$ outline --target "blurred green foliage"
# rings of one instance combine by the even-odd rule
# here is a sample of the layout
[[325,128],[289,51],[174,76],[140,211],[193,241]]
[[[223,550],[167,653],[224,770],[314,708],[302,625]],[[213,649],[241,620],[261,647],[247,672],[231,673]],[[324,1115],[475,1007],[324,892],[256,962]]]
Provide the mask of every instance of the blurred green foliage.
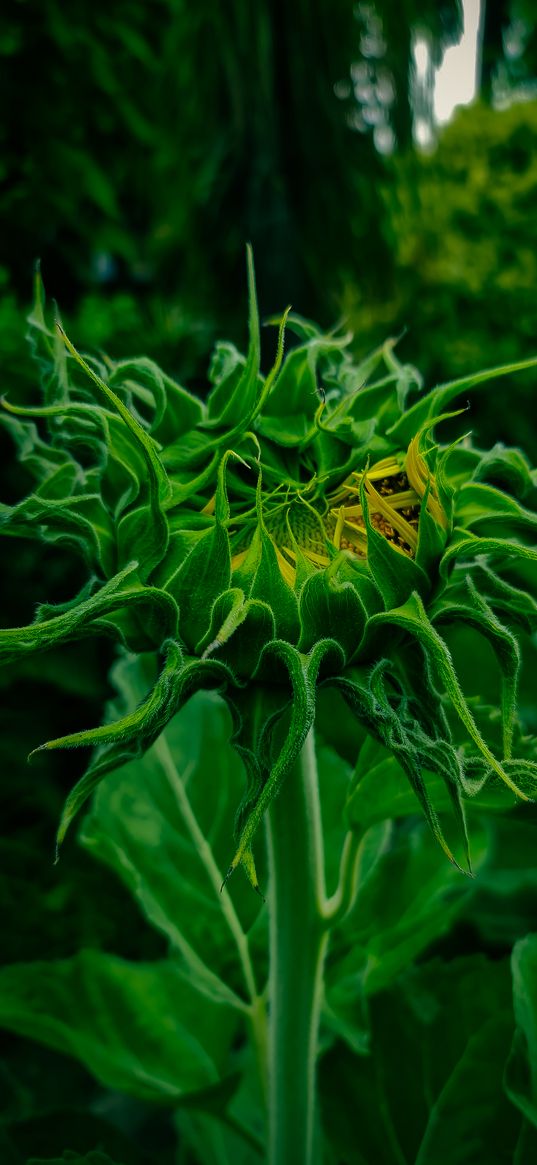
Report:
[[[526,101],[497,112],[480,103],[461,110],[451,124],[442,132],[438,146],[431,154],[410,153],[393,159],[391,182],[384,185],[384,202],[390,227],[394,270],[390,293],[381,299],[356,297],[356,289],[351,283],[345,299],[350,321],[367,344],[379,341],[390,328],[396,333],[408,331],[413,355],[429,386],[462,375],[475,368],[532,356],[537,348],[537,101]],[[470,420],[484,446],[499,439],[522,446],[534,460],[537,452],[537,431],[527,421],[533,375],[509,382],[507,409],[505,387],[496,393],[493,388],[473,406]]]
[[[462,19],[458,0],[408,0],[403,11],[390,0],[352,5],[345,0],[317,4],[314,21],[305,1],[289,9],[274,0],[251,6],[235,0],[223,11],[217,0],[207,0],[193,8],[182,0],[159,0],[149,8],[124,0],[109,9],[80,0],[66,8],[52,0],[38,6],[11,0],[0,17],[1,94],[5,114],[0,132],[0,227],[3,238],[0,316],[2,390],[31,397],[32,383],[22,344],[24,305],[30,301],[33,264],[40,257],[47,292],[58,299],[64,321],[80,347],[106,350],[115,358],[142,352],[160,362],[170,374],[197,385],[205,373],[204,360],[218,333],[242,340],[244,242],[250,238],[255,248],[262,309],[267,314],[289,300],[302,312],[330,323],[340,314],[349,314],[365,351],[388,331],[410,330],[413,353],[429,384],[484,366],[522,358],[535,350],[535,203],[537,114],[535,102],[522,101],[501,112],[481,104],[464,110],[442,134],[438,148],[427,157],[413,149],[414,115],[432,119],[431,80],[417,89],[412,46],[417,36],[427,45],[432,65],[461,33]],[[529,94],[537,70],[535,20],[525,0],[488,0],[483,28],[481,73],[483,97]],[[494,405],[482,404],[477,414],[485,442],[497,436]],[[508,417],[502,436],[530,447],[524,428]]]
[[92,283],[155,291],[179,301],[185,310],[218,316],[218,327],[227,334],[241,315],[234,298],[242,290],[243,244],[249,238],[255,247],[262,299],[272,311],[289,297],[308,315],[334,309],[336,292],[344,270],[358,269],[366,284],[381,287],[390,256],[377,208],[376,185],[383,172],[383,160],[374,146],[408,145],[412,138],[412,32],[416,25],[428,39],[435,60],[461,31],[459,0],[406,0],[404,13],[390,0],[352,5],[346,0],[320,0],[313,15],[306,0],[287,6],[279,0],[263,0],[254,6],[235,0],[224,7],[216,0],[192,6],[184,0],[157,0],[150,7],[123,0],[109,7],[78,0],[66,7],[54,0],[35,6],[20,0],[7,1],[0,24],[1,96],[5,115],[0,133],[0,220],[10,278],[18,296],[27,296],[33,262],[40,256],[48,289],[68,309]]

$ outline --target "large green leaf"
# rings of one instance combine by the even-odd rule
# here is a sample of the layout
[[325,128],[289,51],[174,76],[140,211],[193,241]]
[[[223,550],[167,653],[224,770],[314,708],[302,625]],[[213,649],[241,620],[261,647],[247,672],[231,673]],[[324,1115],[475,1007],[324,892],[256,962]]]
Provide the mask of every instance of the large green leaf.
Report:
[[[243,776],[240,764],[229,743],[231,724],[223,702],[211,693],[199,692],[173,720],[144,756],[123,767],[101,784],[83,831],[83,842],[95,855],[109,864],[132,890],[149,920],[163,931],[182,958],[185,973],[203,994],[239,1006],[245,989],[244,976],[246,961],[241,964],[237,940],[243,956],[248,944],[246,934],[259,912],[260,901],[238,881],[233,892],[234,906],[227,890],[219,892],[233,846],[234,815],[242,794]],[[146,683],[142,665],[130,658],[115,670],[122,709],[136,707]]]
[[149,1100],[176,1103],[182,1095],[216,1081],[225,1063],[235,1024],[233,1012],[207,999],[200,1010],[197,990],[187,982],[176,959],[151,963],[130,963],[102,952],[86,950],[69,959],[55,963],[38,962],[6,966],[0,973],[0,1022],[7,1030],[36,1039],[55,1049],[76,1057],[106,1086]]
[[[472,882],[451,864],[440,860],[433,838],[424,823],[410,821],[398,828],[376,825],[365,835],[360,854],[359,889],[352,911],[333,941],[328,980],[338,990],[343,981],[354,977],[357,993],[375,994],[393,982],[401,972],[434,941],[449,931],[457,914],[472,891]],[[481,832],[476,830],[473,839],[477,860],[482,859],[484,844]]]
[[478,1165],[507,1158],[517,1123],[507,1106],[501,1090],[505,1060],[512,1032],[512,1016],[510,1012],[500,1010],[481,1026],[471,1037],[431,1108],[423,1139],[414,1165]]
[[488,842],[488,855],[475,880],[471,898],[465,902],[463,910],[464,924],[477,934],[480,946],[491,949],[510,949],[520,936],[529,932],[534,924],[537,910],[537,869],[535,863],[535,845],[536,813],[534,807],[526,807],[488,814],[484,821]]
[[[349,827],[364,832],[373,824],[394,818],[403,817],[418,813],[420,807],[417,797],[396,757],[369,736],[362,747],[350,787],[345,811]],[[427,774],[424,779],[428,795],[437,812],[450,810],[451,800],[444,781],[437,774]]]
[[444,961],[438,957],[414,968],[390,987],[369,1000],[370,1045],[367,1054],[354,1055],[336,1044],[321,1063],[320,1076],[324,1120],[336,1156],[330,1160],[359,1162],[363,1165],[401,1165],[406,1161],[423,1165],[484,1165],[511,1161],[519,1136],[520,1120],[506,1102],[502,1089],[502,1077],[512,1026],[507,960],[490,960],[478,955]]
[[537,1127],[537,935],[531,934],[522,939],[515,945],[512,957],[513,991],[515,1014],[518,1026],[513,1043],[506,1076],[506,1086],[509,1097],[533,1125]]

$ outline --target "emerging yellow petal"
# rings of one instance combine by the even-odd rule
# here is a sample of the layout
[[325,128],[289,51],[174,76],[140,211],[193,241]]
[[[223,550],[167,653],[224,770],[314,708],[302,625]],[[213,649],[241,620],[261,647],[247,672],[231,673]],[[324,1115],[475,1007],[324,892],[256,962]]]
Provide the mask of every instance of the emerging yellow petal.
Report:
[[411,441],[408,449],[405,464],[406,473],[410,484],[421,499],[429,488],[427,499],[427,509],[436,522],[445,529],[447,525],[447,518],[439,500],[434,476],[429,469],[420,449],[420,444],[422,433],[418,433]]
[[[345,551],[361,559],[368,558],[367,527],[363,511],[363,490],[366,494],[369,523],[401,554],[413,558],[417,554],[419,517],[423,503],[437,524],[445,528],[447,519],[439,499],[435,480],[420,449],[420,433],[411,441],[406,454],[392,455],[380,460],[364,471],[354,472],[327,498],[328,505],[323,514],[301,496],[297,495],[287,504],[280,504],[265,516],[267,531],[274,545],[281,574],[290,587],[295,585],[297,556],[299,551],[312,566],[322,570],[329,565],[334,552]],[[232,570],[237,569],[246,558],[247,550],[242,547],[232,558]]]

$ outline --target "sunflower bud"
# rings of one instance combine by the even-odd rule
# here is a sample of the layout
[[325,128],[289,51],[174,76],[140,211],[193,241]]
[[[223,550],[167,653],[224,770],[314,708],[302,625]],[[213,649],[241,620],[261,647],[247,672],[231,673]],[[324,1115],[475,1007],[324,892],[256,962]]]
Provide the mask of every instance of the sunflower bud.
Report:
[[[41,608],[31,626],[2,632],[0,650],[8,658],[92,633],[112,634],[133,652],[159,651],[161,675],[141,706],[118,722],[48,742],[43,748],[93,744],[97,748],[86,775],[68,798],[58,833],[60,842],[77,810],[105,773],[149,747],[175,713],[198,688],[217,688],[232,708],[237,751],[245,765],[248,787],[237,817],[237,849],[230,870],[241,864],[256,885],[251,845],[260,820],[293,763],[312,724],[319,684],[338,687],[351,711],[401,761],[437,839],[450,855],[423,774],[436,772],[447,784],[464,835],[462,800],[492,773],[523,798],[531,794],[537,766],[511,758],[519,650],[507,616],[514,606],[530,624],[537,608],[526,589],[524,568],[537,557],[528,539],[536,520],[516,496],[532,484],[525,458],[497,446],[493,457],[465,444],[441,447],[431,434],[460,390],[472,388],[472,377],[422,395],[419,374],[397,360],[391,340],[357,364],[352,355],[350,334],[326,333],[287,312],[281,321],[274,365],[266,377],[261,374],[259,328],[252,263],[249,255],[250,337],[246,358],[230,344],[219,344],[210,369],[211,389],[204,404],[145,359],[105,363],[80,356],[59,325],[51,332],[44,319],[40,287],[33,319],[46,392],[45,403],[27,410],[5,402],[8,421],[37,478],[36,491],[4,514],[6,532],[63,537],[85,558],[90,578],[82,593],[60,611]],[[470,624],[493,644],[502,674],[503,760],[492,754],[464,695],[441,631],[448,622]],[[443,709],[450,704],[469,745],[462,751]],[[289,719],[285,741],[276,745],[276,727],[284,715]],[[285,324],[299,340],[284,359]],[[42,417],[50,439],[43,442],[32,421]],[[251,714],[264,692],[266,715]],[[502,474],[515,496],[496,487]],[[516,535],[504,537],[508,519]]]

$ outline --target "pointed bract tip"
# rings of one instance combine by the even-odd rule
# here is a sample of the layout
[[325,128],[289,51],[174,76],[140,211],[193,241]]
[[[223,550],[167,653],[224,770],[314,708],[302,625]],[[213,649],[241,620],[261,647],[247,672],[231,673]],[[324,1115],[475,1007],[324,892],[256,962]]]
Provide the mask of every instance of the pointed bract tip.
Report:
[[292,304],[288,304],[280,315],[272,315],[262,320],[262,327],[272,327],[276,326],[281,329],[285,327],[289,316],[292,311]]
[[251,467],[246,460],[233,449],[229,449],[227,452],[227,456],[232,456],[242,464],[246,468],[251,471]]
[[47,748],[47,744],[42,744],[34,749],[28,754],[27,759],[27,763],[32,763],[33,758],[42,751]]
[[234,872],[237,866],[232,864],[228,869],[222,882],[220,889],[220,893],[222,893],[227,883]]
[[65,332],[62,325],[60,311],[58,303],[54,298],[52,301],[52,307],[54,323],[56,330],[60,332],[61,336],[65,339]]

